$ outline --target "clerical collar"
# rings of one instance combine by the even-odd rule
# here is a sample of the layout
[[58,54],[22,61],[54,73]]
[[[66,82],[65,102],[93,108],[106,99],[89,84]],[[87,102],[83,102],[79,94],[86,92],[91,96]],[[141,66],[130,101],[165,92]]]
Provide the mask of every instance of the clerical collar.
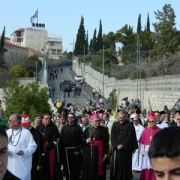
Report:
[[124,124],[125,121],[121,122],[123,121],[119,121],[120,124]]

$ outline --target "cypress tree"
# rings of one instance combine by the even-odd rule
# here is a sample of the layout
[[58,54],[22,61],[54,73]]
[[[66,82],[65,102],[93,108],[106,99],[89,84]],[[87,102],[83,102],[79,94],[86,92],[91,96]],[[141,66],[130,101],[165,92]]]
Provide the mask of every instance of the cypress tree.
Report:
[[103,50],[103,44],[102,31],[102,24],[100,19],[99,30],[97,38],[97,51],[101,50],[102,48]]
[[85,42],[85,54],[88,54],[89,45],[88,40],[88,30],[87,32]]
[[147,31],[151,32],[150,31],[150,23],[149,14],[148,12],[147,23]]
[[84,53],[85,38],[85,31],[84,24],[84,20],[83,16],[81,16],[81,20],[77,35],[76,41],[75,43],[75,47],[74,54],[77,55],[83,55]]
[[5,33],[5,25],[1,36],[0,43],[0,67],[2,68],[6,68],[5,65],[5,60],[4,53],[7,51],[4,47]]
[[91,39],[90,46],[90,52],[94,54],[96,54],[97,50],[97,44],[96,31],[96,27],[94,31],[93,38]]
[[139,14],[138,21],[137,29],[137,33],[140,33],[141,31],[142,26],[141,25],[141,14]]

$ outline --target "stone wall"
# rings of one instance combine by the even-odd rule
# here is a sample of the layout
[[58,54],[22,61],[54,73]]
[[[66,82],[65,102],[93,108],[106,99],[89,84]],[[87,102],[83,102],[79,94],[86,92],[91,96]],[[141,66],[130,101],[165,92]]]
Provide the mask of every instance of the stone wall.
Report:
[[[141,96],[139,91],[138,96],[139,100],[140,98],[142,103],[142,108],[150,109],[149,108],[149,100],[150,102],[153,110],[163,110],[165,104],[166,105],[167,105],[170,110],[174,105],[177,100],[180,96],[180,75],[170,75],[166,76],[162,76],[143,79],[141,81]],[[114,77],[110,78],[108,76],[104,76],[104,98],[108,98],[109,94],[113,89],[120,90],[120,100],[125,97],[129,97],[129,100],[137,98],[137,80],[132,80],[128,79],[122,80],[116,80]],[[96,89],[101,89],[101,93],[103,90],[103,78],[102,74],[96,71],[89,66],[87,66],[83,64],[79,65],[77,60],[76,58],[73,62],[73,69],[76,74],[79,74],[84,76],[86,82],[92,87]]]

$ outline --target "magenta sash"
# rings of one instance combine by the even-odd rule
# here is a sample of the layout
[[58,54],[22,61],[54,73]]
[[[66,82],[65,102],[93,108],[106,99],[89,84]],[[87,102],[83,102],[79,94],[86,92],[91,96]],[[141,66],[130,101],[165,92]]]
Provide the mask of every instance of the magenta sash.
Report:
[[93,141],[92,144],[92,146],[97,146],[98,148],[98,169],[97,174],[99,175],[103,175],[104,174],[103,171],[102,167],[103,163],[103,141]]
[[[55,155],[54,148],[52,148],[48,153],[48,157],[50,168],[50,180],[53,180],[54,172],[54,165]],[[45,148],[47,146],[49,142],[46,142],[45,144]]]

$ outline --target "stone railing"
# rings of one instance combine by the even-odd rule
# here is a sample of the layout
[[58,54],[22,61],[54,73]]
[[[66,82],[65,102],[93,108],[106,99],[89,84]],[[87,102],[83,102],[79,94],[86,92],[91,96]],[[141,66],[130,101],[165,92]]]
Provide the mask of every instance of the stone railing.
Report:
[[[168,76],[163,76],[147,78],[141,80],[141,99],[140,97],[140,90],[138,93],[138,98],[142,100],[141,101],[142,103],[142,107],[148,109],[149,107],[149,100],[150,102],[153,110],[163,110],[165,104],[166,105],[167,105],[170,110],[174,105],[177,100],[180,96],[180,75],[166,75]],[[116,89],[117,91],[120,90],[120,100],[125,97],[129,97],[129,100],[137,98],[137,81],[135,80],[126,79],[122,80],[117,80],[113,77],[109,78],[109,77],[105,75],[104,78],[104,97],[107,98],[109,97],[109,93],[113,91],[112,90]],[[98,89],[103,90],[103,75],[90,67],[83,64],[78,65],[78,61],[76,58],[73,62],[73,69],[76,74],[80,74],[84,76],[86,82],[92,87],[98,90]]]

